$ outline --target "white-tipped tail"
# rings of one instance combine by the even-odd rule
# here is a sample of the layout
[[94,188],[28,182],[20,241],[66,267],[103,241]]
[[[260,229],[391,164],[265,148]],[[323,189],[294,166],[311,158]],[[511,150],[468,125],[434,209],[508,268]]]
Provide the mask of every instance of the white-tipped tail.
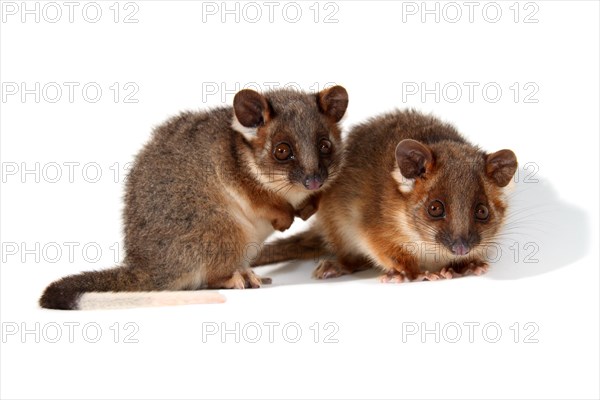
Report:
[[197,291],[165,291],[143,292],[92,292],[84,293],[79,300],[77,309],[82,310],[114,309],[171,306],[197,304],[207,304],[222,303],[226,301],[225,297],[216,291],[202,290]]

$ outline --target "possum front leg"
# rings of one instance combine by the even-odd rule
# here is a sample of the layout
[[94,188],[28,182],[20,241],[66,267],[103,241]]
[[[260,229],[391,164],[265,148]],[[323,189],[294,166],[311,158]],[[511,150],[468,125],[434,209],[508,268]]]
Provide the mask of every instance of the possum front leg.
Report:
[[379,259],[382,268],[386,273],[379,278],[380,282],[385,283],[401,283],[405,281],[412,281],[418,276],[420,271],[418,267],[418,263],[414,256],[408,254],[401,248],[396,250],[395,257],[382,257]]
[[297,208],[294,214],[299,217],[305,221],[317,212],[319,204],[320,198],[320,193],[314,194],[310,196],[301,203]]
[[293,223],[295,216],[295,209],[291,204],[284,200],[274,200],[270,202],[257,205],[260,216],[270,221],[271,224],[274,229],[282,232],[288,229]]

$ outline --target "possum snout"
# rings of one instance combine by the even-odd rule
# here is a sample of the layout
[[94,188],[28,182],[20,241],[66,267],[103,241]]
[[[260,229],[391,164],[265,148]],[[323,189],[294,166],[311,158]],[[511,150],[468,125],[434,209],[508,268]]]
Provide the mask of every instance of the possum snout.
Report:
[[471,247],[467,242],[467,241],[461,238],[459,238],[453,242],[451,246],[451,250],[453,254],[461,256],[465,255],[469,253],[471,249]]
[[322,186],[324,182],[326,180],[322,178],[320,174],[315,174],[311,175],[306,175],[303,183],[306,189],[311,190],[317,190],[322,187]]

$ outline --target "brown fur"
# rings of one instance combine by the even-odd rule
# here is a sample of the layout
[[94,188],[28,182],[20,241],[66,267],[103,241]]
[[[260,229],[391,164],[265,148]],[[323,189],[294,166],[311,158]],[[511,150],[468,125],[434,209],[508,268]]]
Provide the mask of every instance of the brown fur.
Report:
[[[397,111],[374,118],[354,128],[346,141],[345,163],[334,186],[321,194],[317,222],[309,232],[268,244],[269,251],[256,261],[257,265],[286,261],[285,252],[289,252],[287,258],[306,258],[304,252],[312,256],[327,251],[335,255],[335,259],[322,261],[314,274],[321,278],[338,276],[375,265],[386,273],[383,280],[420,279],[427,273],[451,270],[458,274],[483,265],[484,246],[492,242],[502,224],[507,205],[502,191],[516,171],[516,159],[510,150],[489,154],[470,144],[452,127],[431,116],[427,116],[414,111]],[[428,215],[428,205],[435,200],[443,201],[446,208],[446,216],[437,220]],[[474,210],[481,203],[489,208],[488,221],[475,220]],[[398,275],[399,279],[390,279],[390,275]],[[460,254],[461,248],[469,254]]]
[[[249,249],[260,244],[274,229],[284,231],[292,224],[295,214],[307,218],[317,210],[312,197],[316,192],[305,188],[307,178],[327,184],[337,172],[341,154],[341,135],[337,124],[348,104],[347,92],[341,87],[337,86],[313,95],[290,90],[276,90],[262,95],[249,90],[240,91],[234,100],[234,107],[225,107],[206,112],[185,112],[156,128],[152,138],[138,155],[127,179],[124,211],[125,257],[122,266],[110,270],[88,272],[63,278],[49,286],[40,299],[40,305],[46,308],[75,309],[83,292],[181,290],[257,287],[264,282],[249,269]],[[280,142],[288,142],[294,152],[294,158],[284,162],[274,159],[273,148]],[[326,155],[320,153],[318,141],[324,138],[331,141],[334,151]]]
[[260,255],[255,265],[257,265],[277,263],[293,259],[304,260],[312,260],[316,261],[323,256],[329,254],[326,247],[326,243],[321,235],[313,230],[304,232],[281,239],[273,243],[266,243],[263,247]]

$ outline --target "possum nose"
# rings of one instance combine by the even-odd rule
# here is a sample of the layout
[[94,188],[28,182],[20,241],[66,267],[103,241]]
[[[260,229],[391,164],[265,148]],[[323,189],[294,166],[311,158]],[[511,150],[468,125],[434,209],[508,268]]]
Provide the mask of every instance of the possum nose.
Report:
[[316,174],[311,176],[307,176],[304,181],[304,185],[306,189],[311,190],[316,190],[320,188],[323,184],[323,180],[320,175]]
[[465,255],[469,253],[471,249],[467,242],[463,238],[459,238],[452,243],[451,250],[453,254],[461,256]]

